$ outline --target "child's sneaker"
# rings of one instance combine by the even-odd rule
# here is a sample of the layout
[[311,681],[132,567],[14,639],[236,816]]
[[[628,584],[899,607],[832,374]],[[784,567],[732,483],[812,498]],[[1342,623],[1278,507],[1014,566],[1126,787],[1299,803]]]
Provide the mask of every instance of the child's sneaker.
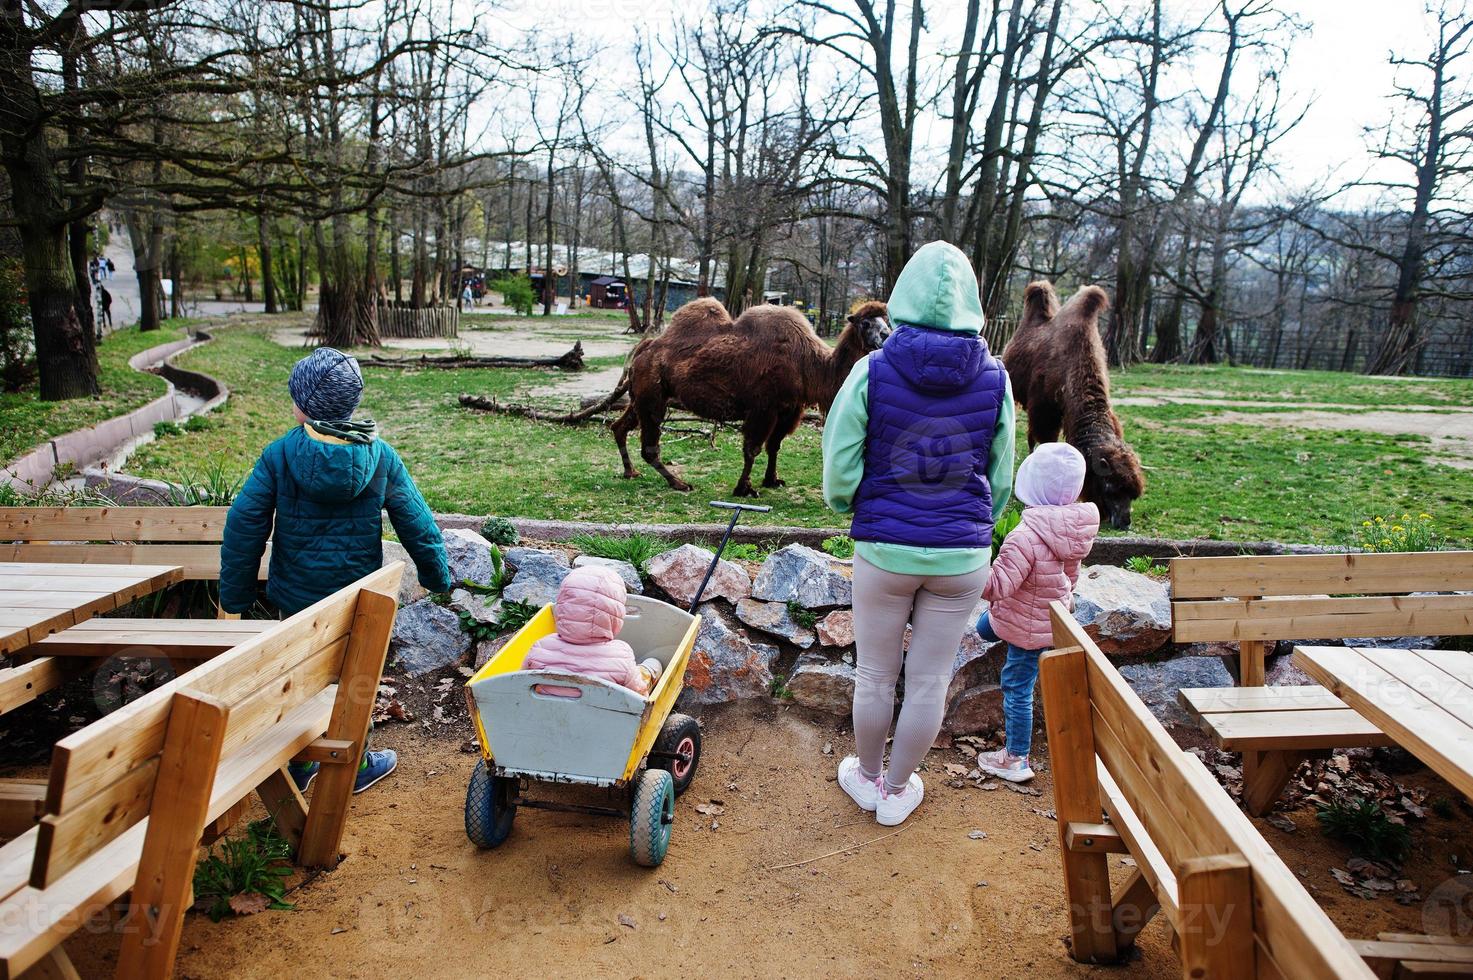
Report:
[[924,794],[923,782],[917,773],[912,773],[905,788],[899,792],[891,792],[885,788],[881,779],[879,786],[879,798],[876,809],[877,823],[886,826],[895,826],[901,824],[921,804]]
[[867,780],[862,774],[857,756],[850,756],[843,759],[838,766],[838,782],[840,786],[859,807],[867,812],[875,812],[880,795],[879,779]]
[[370,750],[365,754],[363,763],[358,771],[353,794],[362,793],[393,772],[397,765],[397,753],[390,749]]
[[306,763],[290,763],[287,768],[290,775],[299,793],[305,794],[320,770],[320,763],[314,762]]
[[1004,780],[1015,783],[1027,782],[1034,778],[1034,773],[1030,766],[1028,756],[1012,756],[1005,748],[991,752],[982,753],[977,756],[977,768],[983,772]]

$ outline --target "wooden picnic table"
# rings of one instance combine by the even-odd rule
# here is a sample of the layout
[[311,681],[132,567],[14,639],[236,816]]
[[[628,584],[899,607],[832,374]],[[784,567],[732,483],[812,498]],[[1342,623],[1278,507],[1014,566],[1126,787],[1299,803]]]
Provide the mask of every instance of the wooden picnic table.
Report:
[[1384,648],[1296,647],[1292,662],[1376,725],[1402,747],[1411,752],[1451,784],[1473,800],[1473,653],[1447,650],[1408,650]]
[[183,570],[180,566],[150,565],[0,562],[0,655],[9,654],[38,642],[52,633],[72,626],[183,580]]

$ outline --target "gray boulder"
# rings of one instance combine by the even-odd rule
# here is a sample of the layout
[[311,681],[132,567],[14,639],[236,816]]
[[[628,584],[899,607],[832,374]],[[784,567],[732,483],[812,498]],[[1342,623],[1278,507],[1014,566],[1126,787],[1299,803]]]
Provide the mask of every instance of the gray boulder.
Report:
[[851,715],[855,682],[855,666],[815,653],[807,653],[800,657],[786,683],[794,702],[812,709],[840,716]]
[[825,553],[797,544],[791,544],[774,553],[763,564],[753,584],[752,595],[756,599],[786,603],[794,600],[806,608],[815,610],[852,605],[852,566],[837,561]]
[[457,584],[465,580],[485,585],[495,573],[490,555],[493,545],[478,533],[469,529],[457,528],[444,531],[443,536],[448,558],[452,582]]
[[1122,568],[1102,565],[1084,568],[1075,590],[1075,618],[1098,644],[1102,652],[1112,656],[1140,656],[1155,653],[1171,640],[1171,609],[1167,584]]
[[419,583],[416,566],[405,548],[397,541],[383,540],[382,545],[383,565],[386,566],[395,562],[403,562],[405,566],[400,583],[398,595],[398,605],[402,608],[426,596],[427,590]]
[[703,618],[686,673],[681,703],[692,705],[713,704],[769,696],[773,678],[771,667],[779,652],[775,646],[754,641],[738,623],[715,602],[700,606],[698,611]]
[[510,549],[516,556],[516,573],[511,582],[503,591],[501,599],[505,602],[517,601],[540,607],[554,601],[559,587],[571,570],[566,558],[559,553],[523,548]]
[[[695,545],[687,544],[661,554],[650,560],[647,570],[652,581],[678,604],[686,608],[692,602],[714,556],[713,552]],[[703,601],[722,597],[733,604],[751,595],[751,580],[743,569],[735,563],[722,559],[703,595]]]
[[1181,688],[1214,687],[1232,687],[1234,681],[1219,657],[1178,657],[1170,660],[1160,662],[1126,665],[1119,668],[1121,674],[1151,711],[1163,725],[1196,728],[1196,722],[1178,703],[1177,694]]
[[510,641],[512,635],[508,635],[481,641],[475,644],[472,667],[474,671],[478,671],[497,653]]
[[450,596],[449,607],[457,613],[465,612],[478,622],[486,624],[496,624],[500,619],[502,604],[501,599],[465,589],[454,589]]
[[513,570],[520,570],[523,565],[530,563],[536,564],[551,563],[567,569],[571,566],[563,552],[520,546],[507,549],[504,553],[504,562]]
[[623,581],[628,592],[632,594],[643,594],[643,583],[638,571],[632,563],[620,560],[584,555],[573,559],[572,568],[578,568],[588,566],[597,566],[609,568],[617,573]]
[[471,639],[461,628],[459,617],[454,610],[438,605],[425,598],[400,609],[397,615],[390,645],[390,655],[406,673],[415,676],[460,662],[470,649]]
[[[1001,688],[995,682],[967,688],[949,699],[942,730],[954,735],[1004,731],[1005,727]],[[1035,722],[1042,718],[1042,713],[1035,703]]]
[[736,615],[743,623],[787,640],[802,649],[810,648],[817,640],[814,630],[803,626],[794,620],[786,603],[760,601],[748,598],[739,601],[736,605]]

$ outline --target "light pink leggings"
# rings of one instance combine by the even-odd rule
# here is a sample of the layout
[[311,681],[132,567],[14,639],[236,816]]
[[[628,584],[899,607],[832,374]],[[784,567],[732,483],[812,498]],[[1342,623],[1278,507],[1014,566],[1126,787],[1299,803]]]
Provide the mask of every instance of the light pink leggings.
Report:
[[[895,688],[904,664],[905,696],[895,730],[885,782],[891,792],[902,790],[936,738],[943,719],[946,696],[958,647],[991,569],[986,565],[968,574],[945,576],[905,575],[887,572],[858,557],[854,558],[853,603],[857,669],[853,714],[856,747],[862,774],[871,780],[881,773],[885,743],[894,715]],[[902,652],[907,622],[913,628],[908,652]]]

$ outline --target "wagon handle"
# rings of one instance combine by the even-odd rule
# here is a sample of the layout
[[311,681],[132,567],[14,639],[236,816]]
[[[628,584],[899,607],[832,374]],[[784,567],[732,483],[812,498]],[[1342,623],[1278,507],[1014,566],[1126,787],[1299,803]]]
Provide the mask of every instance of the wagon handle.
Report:
[[725,547],[728,543],[734,529],[744,511],[763,513],[770,512],[771,508],[767,506],[746,504],[722,501],[710,501],[709,505],[714,508],[732,510],[732,515],[710,565],[687,611],[694,614],[710,581],[713,576]]

